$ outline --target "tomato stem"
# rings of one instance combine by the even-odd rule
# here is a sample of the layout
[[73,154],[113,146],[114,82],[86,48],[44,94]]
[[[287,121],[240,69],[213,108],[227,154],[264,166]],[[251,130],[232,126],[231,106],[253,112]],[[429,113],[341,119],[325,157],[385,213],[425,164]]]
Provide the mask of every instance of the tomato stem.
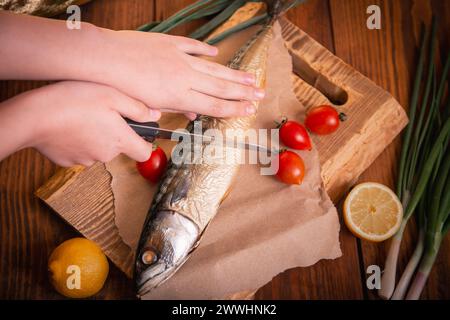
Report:
[[345,113],[341,112],[339,114],[339,119],[342,123],[343,122],[347,120],[347,115]]
[[279,128],[283,125],[288,121],[288,118],[284,116],[281,118],[281,122],[275,121],[273,122],[276,124],[277,128]]

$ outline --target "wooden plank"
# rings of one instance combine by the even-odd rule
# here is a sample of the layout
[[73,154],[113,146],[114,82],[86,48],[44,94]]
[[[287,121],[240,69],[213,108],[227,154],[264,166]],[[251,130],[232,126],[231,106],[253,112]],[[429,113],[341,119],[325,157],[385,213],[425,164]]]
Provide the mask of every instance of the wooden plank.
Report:
[[[0,298],[61,298],[49,286],[46,276],[46,262],[48,254],[57,244],[66,239],[78,235],[72,229],[33,196],[33,191],[54,173],[56,167],[43,157],[31,150],[25,150],[10,157],[0,163],[0,232],[2,239],[0,272],[2,276],[0,291]],[[361,297],[359,284],[353,281],[360,276],[354,269],[346,269],[347,266],[357,266],[357,260],[347,258],[354,253],[345,245],[354,241],[343,225],[341,235],[341,240],[344,256],[338,260],[321,262],[309,268],[290,270],[277,277],[258,293],[258,297],[311,298],[356,298]],[[405,106],[405,102],[396,90],[404,91],[408,89],[411,75],[403,75],[407,70],[399,71],[399,78],[390,76],[386,79],[382,78],[380,68],[369,65],[381,58],[379,53],[370,54],[370,50],[377,50],[377,42],[360,47],[362,36],[364,43],[371,42],[364,38],[370,34],[351,30],[345,34],[335,32],[348,24],[350,30],[355,28],[353,20],[362,21],[360,15],[365,17],[365,8],[352,5],[349,12],[344,16],[333,10],[333,26],[338,47],[337,54],[346,61],[353,63],[357,69],[374,80],[378,84],[387,89]],[[289,18],[330,50],[334,46],[329,28],[328,0],[308,0],[305,4],[289,13]],[[133,16],[139,8],[143,8],[154,1],[146,0],[136,1],[140,6],[131,10],[124,6],[117,12],[111,7],[132,1],[114,0],[96,0],[91,4],[83,7],[83,13],[96,14],[91,22],[110,28],[119,29],[114,21],[101,12],[129,17]],[[96,298],[121,298],[133,296],[132,284],[111,264],[111,272],[105,287]],[[393,181],[395,168],[390,156],[397,157],[398,149],[385,151],[365,175],[364,180],[373,179],[386,183]],[[427,287],[426,297],[432,298],[448,297],[449,279],[448,257],[438,261],[441,281]],[[404,1],[404,10],[395,14],[396,23],[390,22],[391,27],[381,31],[385,33],[405,33],[411,28],[408,21],[413,1]],[[0,82],[0,101],[45,83],[27,82]],[[442,31],[447,31],[450,6],[448,1],[434,0],[433,9],[442,23],[440,27]],[[399,52],[410,40],[397,35],[392,47],[382,47],[383,55],[389,60],[395,51],[396,60],[402,63]],[[129,25],[123,23],[124,28],[131,29],[147,21],[144,17],[141,21],[129,21]],[[172,6],[171,13],[190,1],[176,1],[176,5]],[[413,66],[413,57],[408,54],[403,54],[408,66]],[[445,47],[448,51],[448,33],[441,33]],[[165,1],[159,1],[160,8],[172,4]],[[366,265],[378,261],[374,259],[365,259]],[[342,5],[343,1],[331,2],[332,6]],[[446,241],[442,251],[450,252]],[[340,285],[328,284],[338,281],[342,277]],[[390,18],[383,9],[383,17]],[[384,251],[381,247],[379,255],[384,255]],[[357,32],[357,36],[351,37],[352,32]],[[384,256],[377,260],[384,263]],[[91,19],[83,14],[83,20]],[[344,42],[348,36],[351,41]]]
[[[400,27],[390,22],[391,17],[390,4],[385,1],[349,1],[344,3],[340,1],[330,1],[333,20],[333,28],[336,46],[336,52],[341,58],[350,63],[364,74],[368,76],[381,86],[392,93],[400,102],[403,107],[407,105],[409,88],[408,84],[410,76],[405,61],[412,58],[406,55],[407,51],[403,47],[406,41],[402,38],[393,39],[394,33],[391,32],[391,28]],[[398,138],[395,143],[386,149],[375,162],[360,178],[358,182],[367,181],[374,181],[386,184],[392,188],[396,174],[396,161],[400,146]],[[386,243],[372,244],[362,241],[360,244],[363,254],[364,270],[368,265],[375,264],[383,266],[384,260],[384,253],[387,249]],[[368,30],[366,26],[366,7],[371,4],[379,5],[382,9],[383,25],[381,30]],[[370,298],[376,297],[376,293],[370,292],[365,288]],[[398,29],[394,31],[397,37],[401,34]],[[392,56],[394,45],[397,49]],[[349,22],[344,24],[343,20]],[[360,53],[365,52],[365,56]]]
[[450,46],[449,27],[450,29],[450,5],[448,1],[436,0],[432,0],[431,3],[432,11],[434,15],[437,19],[439,24],[439,41],[441,52],[441,56],[445,56],[445,52],[449,52]]
[[333,200],[338,200],[363,172],[394,138],[406,124],[407,120],[403,110],[396,100],[386,92],[332,54],[303,32],[296,28],[285,20],[281,20],[287,47],[293,58],[294,73],[303,77],[294,78],[294,89],[299,100],[308,108],[322,104],[328,104],[343,99],[347,101],[338,106],[339,111],[343,112],[350,118],[341,124],[338,133],[326,136],[312,135],[313,139],[319,151],[322,170],[322,178],[328,193]]
[[[111,181],[111,177],[102,163],[98,163],[86,170],[80,166],[67,169],[61,169],[54,175],[47,185],[48,188],[40,188],[37,195],[48,204],[57,212],[64,212],[67,214],[61,215],[68,223],[76,227],[76,229],[88,238],[96,242],[107,256],[127,274],[132,274],[132,268],[134,256],[130,249],[122,240],[115,224],[114,205],[114,196],[110,187]],[[76,210],[69,210],[66,208],[76,208]],[[58,190],[55,192],[48,192],[51,190]],[[88,194],[95,195],[89,198]]]
[[[356,240],[346,228],[341,227],[340,238],[341,249],[344,255],[339,259],[321,261],[311,267],[290,269],[277,276],[256,293],[256,299],[363,299],[363,291],[360,281],[359,260]],[[292,22],[310,35],[330,51],[334,53],[334,45],[332,36],[331,23],[328,1],[316,0],[309,0],[300,6],[289,11],[286,17]],[[342,218],[340,222],[343,225]]]
[[[402,106],[408,107],[409,96],[416,59],[419,29],[420,21],[428,21],[431,16],[431,7],[429,1],[364,1],[356,0],[346,1],[330,0],[333,20],[333,27],[337,54],[391,93],[398,99]],[[376,181],[394,188],[400,148],[400,139],[396,139],[380,156],[360,178],[358,182],[367,181]],[[450,297],[448,269],[450,271],[450,239],[447,237],[443,245],[436,265],[427,285],[423,298],[446,299]],[[375,264],[383,267],[389,243],[375,244],[361,241],[364,267]],[[414,223],[410,222],[402,246],[398,271],[403,270],[414,247],[416,236]],[[379,5],[381,9],[382,25],[382,30],[367,30],[366,25],[366,7],[373,4]],[[445,11],[450,9],[450,5],[441,1],[436,1],[434,13],[441,19],[441,34],[440,39],[449,39],[448,23],[445,24]],[[375,292],[367,290],[368,297],[374,299],[378,298]]]
[[[342,125],[338,134],[326,137],[314,136],[315,142],[320,154],[324,184],[331,196],[337,199],[382,150],[390,142],[406,123],[405,115],[396,101],[389,95],[324,48],[305,33],[286,20],[282,20],[281,24],[286,41],[286,45],[293,57],[294,72],[303,78],[295,78],[294,90],[302,103],[307,107],[338,101],[345,94],[340,109],[349,116],[349,120]],[[60,174],[38,191],[38,195],[68,221],[87,237],[96,240],[108,256],[127,274],[131,275],[132,254],[119,237],[113,221],[113,197],[109,188],[109,175],[102,166],[98,165],[86,169],[75,179],[72,174],[68,175]],[[91,224],[101,224],[103,228],[92,228]],[[71,180],[61,182],[67,175]],[[169,117],[176,125],[176,117]],[[62,184],[62,188],[52,188]],[[102,205],[95,205],[99,200]],[[369,143],[374,142],[376,147]]]
[[154,5],[154,1],[142,0],[130,0],[124,1],[118,0],[102,1],[95,0],[93,3],[83,6],[81,16],[83,21],[91,22],[98,26],[116,30],[134,30],[140,26],[155,19]]

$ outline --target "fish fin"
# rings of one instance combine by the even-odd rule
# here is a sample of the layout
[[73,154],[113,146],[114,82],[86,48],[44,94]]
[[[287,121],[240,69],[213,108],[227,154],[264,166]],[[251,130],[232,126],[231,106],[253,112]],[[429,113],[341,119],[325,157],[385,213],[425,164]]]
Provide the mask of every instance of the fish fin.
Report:
[[171,205],[175,205],[174,204],[182,199],[186,198],[187,195],[190,187],[190,180],[186,176],[176,187],[173,191],[171,195],[170,202]]

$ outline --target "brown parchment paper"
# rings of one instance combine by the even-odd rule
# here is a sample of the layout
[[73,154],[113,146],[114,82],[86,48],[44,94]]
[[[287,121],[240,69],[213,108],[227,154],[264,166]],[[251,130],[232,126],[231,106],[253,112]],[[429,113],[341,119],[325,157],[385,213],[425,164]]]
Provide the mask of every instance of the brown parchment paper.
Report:
[[[258,165],[243,165],[230,194],[207,229],[199,246],[174,276],[152,292],[142,298],[146,299],[207,299],[224,298],[238,292],[255,290],[264,285],[280,272],[293,267],[312,265],[321,259],[334,259],[341,255],[339,240],[339,223],[336,210],[324,189],[321,179],[318,152],[315,149],[298,153],[303,157],[307,170],[302,186],[289,186],[281,183],[272,176],[260,176]],[[305,110],[302,104],[297,100],[293,91],[291,79],[292,63],[281,36],[280,28],[277,23],[274,31],[275,36],[269,52],[266,96],[260,105],[255,125],[256,128],[274,128],[274,121],[285,115],[293,119],[302,119]],[[123,239],[134,251],[149,204],[149,199],[153,197],[154,188],[139,189],[143,183],[133,170],[123,169],[134,167],[134,162],[124,157],[106,165],[112,176],[112,187],[115,199],[116,224]],[[136,192],[147,192],[148,199],[142,202],[142,195],[137,196]]]

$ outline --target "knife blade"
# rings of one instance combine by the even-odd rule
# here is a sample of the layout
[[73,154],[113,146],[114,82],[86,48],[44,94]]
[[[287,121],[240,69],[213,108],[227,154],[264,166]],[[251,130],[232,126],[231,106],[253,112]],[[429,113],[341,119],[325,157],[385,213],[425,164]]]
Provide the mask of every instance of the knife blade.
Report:
[[[129,126],[139,135],[150,142],[152,142],[156,139],[175,140],[173,137],[180,137],[182,136],[190,139],[194,138],[193,142],[197,141],[201,141],[203,143],[211,143],[215,139],[211,136],[200,134],[193,133],[180,130],[173,130],[165,128],[161,128],[157,122],[150,122],[140,123],[129,119],[125,119]],[[239,148],[241,149],[252,150],[260,152],[266,152],[270,154],[275,154],[280,153],[280,150],[274,148],[270,148],[257,144],[245,142],[238,142],[224,140],[224,144],[228,147]]]

